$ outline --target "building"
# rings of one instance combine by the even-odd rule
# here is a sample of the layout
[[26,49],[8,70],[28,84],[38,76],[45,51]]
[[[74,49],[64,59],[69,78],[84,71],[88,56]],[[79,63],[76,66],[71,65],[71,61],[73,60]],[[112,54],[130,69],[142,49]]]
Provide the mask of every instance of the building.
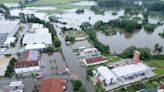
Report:
[[117,78],[113,72],[108,69],[108,68],[104,66],[101,66],[97,68],[97,71],[98,73],[96,77],[98,77],[98,79],[107,85],[115,83],[117,80]]
[[8,87],[4,92],[23,92],[24,85],[22,81],[13,81],[12,83],[11,81]]
[[66,80],[55,78],[48,78],[50,79],[45,79],[40,81],[39,86],[39,92],[64,92],[64,91],[66,88]]
[[28,31],[32,33],[33,33],[39,29],[43,29],[43,25],[42,24],[35,23],[33,24],[32,24],[31,30]]
[[132,64],[119,67],[115,68],[112,69],[113,73],[114,72],[118,79],[127,79],[125,78],[136,76],[141,75],[147,71],[148,70],[147,66],[142,63],[137,63],[139,64]]
[[88,59],[83,59],[83,63],[87,66],[90,66],[99,64],[104,63],[109,61],[104,57],[102,56],[95,56],[97,57],[86,58]]
[[16,41],[16,37],[9,37],[5,40],[4,45],[6,47],[11,47],[11,45],[10,44],[15,42]]
[[20,26],[20,24],[19,26],[20,21],[13,21],[1,20],[0,23],[0,30],[1,28],[0,33],[0,47],[3,48],[7,46],[9,46],[10,43],[14,41],[13,40],[15,41],[15,38],[13,37],[14,35],[18,30]]
[[38,57],[39,57],[39,52],[37,51],[24,51],[26,52],[22,53],[20,60],[17,62],[16,63],[14,67],[15,73],[19,74],[22,73],[38,73],[40,69]]
[[51,33],[45,33],[39,32],[41,33],[29,33],[24,36],[22,43],[25,47],[25,45],[30,45],[41,44],[45,44],[46,46],[51,45],[52,45],[52,38]]
[[139,61],[140,56],[140,52],[139,51],[135,51],[134,53],[133,60],[136,65]]
[[81,49],[79,52],[79,57],[84,59],[85,58],[89,58],[95,56],[99,56],[100,54],[100,52],[95,48],[83,48],[85,49]]
[[20,4],[18,3],[3,3],[6,7],[11,8],[19,8],[20,6]]

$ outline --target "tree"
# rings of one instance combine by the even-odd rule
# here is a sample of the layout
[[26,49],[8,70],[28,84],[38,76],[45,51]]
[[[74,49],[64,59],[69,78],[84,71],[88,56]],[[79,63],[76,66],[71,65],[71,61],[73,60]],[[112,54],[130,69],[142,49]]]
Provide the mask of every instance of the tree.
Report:
[[78,91],[82,86],[82,82],[79,80],[71,80],[73,86],[75,91]]
[[120,56],[123,58],[132,58],[134,53],[134,51],[139,51],[141,53],[140,58],[140,59],[145,60],[143,59],[147,59],[151,57],[151,50],[148,48],[136,48],[135,46],[131,46],[129,47],[122,52]]
[[92,67],[88,67],[86,71],[87,76],[93,76],[93,68]]
[[144,27],[145,30],[148,31],[153,32],[156,27],[156,25],[154,24],[147,23]]

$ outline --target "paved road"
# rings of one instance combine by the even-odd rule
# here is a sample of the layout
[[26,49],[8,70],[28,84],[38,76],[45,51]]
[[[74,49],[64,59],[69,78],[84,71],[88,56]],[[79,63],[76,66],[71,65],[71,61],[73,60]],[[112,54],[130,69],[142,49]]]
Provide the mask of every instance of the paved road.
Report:
[[64,38],[60,35],[61,31],[62,30],[54,25],[55,28],[57,32],[58,37],[61,42],[61,45],[62,51],[65,57],[66,62],[68,66],[71,76],[73,76],[79,79],[83,82],[83,84],[85,87],[87,91],[88,92],[95,92],[95,90],[91,83],[87,81],[89,80],[86,79],[86,75],[85,68],[83,68],[80,66],[80,62],[74,54],[71,48],[66,45],[65,42]]

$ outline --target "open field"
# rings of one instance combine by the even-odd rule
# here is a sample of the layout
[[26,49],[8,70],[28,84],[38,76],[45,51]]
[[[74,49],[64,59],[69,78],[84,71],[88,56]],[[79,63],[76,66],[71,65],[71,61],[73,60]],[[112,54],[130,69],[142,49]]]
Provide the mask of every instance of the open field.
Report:
[[164,74],[164,60],[149,60],[151,61],[146,61],[146,63],[151,65],[155,67],[155,69],[153,71],[157,74],[159,75]]
[[20,1],[21,0],[0,0],[0,3],[16,3]]
[[39,0],[35,2],[28,5],[29,6],[35,6],[48,5],[52,5],[65,4],[79,1],[83,1],[81,0]]
[[106,57],[108,60],[109,61],[114,62],[112,61],[117,61],[121,60],[121,58],[117,56],[109,54],[106,54],[102,53],[102,55]]
[[73,30],[68,30],[70,31],[66,31],[66,34],[70,36],[72,36],[76,38],[81,37],[85,37],[86,35],[87,34],[82,31],[75,30],[77,31]]

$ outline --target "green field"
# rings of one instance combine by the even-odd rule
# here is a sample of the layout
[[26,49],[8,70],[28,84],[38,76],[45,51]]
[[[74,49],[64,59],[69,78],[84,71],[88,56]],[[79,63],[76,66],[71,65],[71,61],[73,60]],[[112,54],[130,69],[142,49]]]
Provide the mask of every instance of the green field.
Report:
[[155,67],[155,69],[153,70],[156,74],[160,75],[164,74],[164,60],[149,60],[151,61],[146,61],[146,63],[151,65]]
[[21,0],[0,0],[0,3],[16,3],[20,1]]
[[111,61],[112,62],[121,60],[121,58],[115,55],[107,54],[102,53],[102,55],[106,57],[108,60],[109,61]]

